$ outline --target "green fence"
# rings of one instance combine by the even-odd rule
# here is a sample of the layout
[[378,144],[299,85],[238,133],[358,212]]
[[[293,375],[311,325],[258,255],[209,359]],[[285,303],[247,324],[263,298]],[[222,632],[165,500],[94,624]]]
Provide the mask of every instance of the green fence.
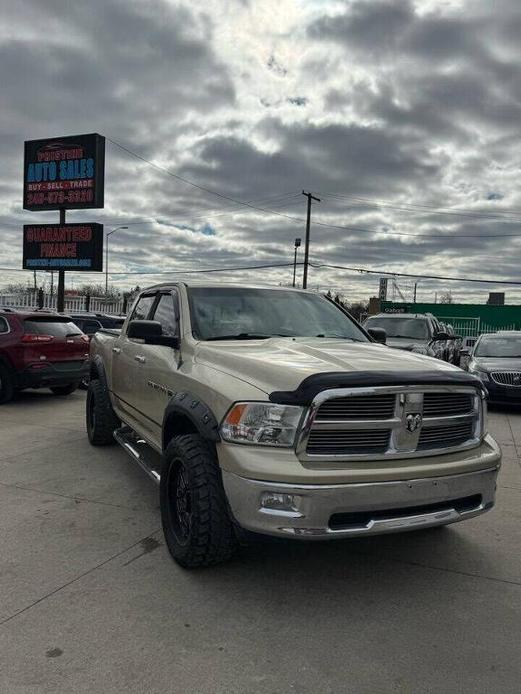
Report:
[[456,332],[464,336],[474,337],[480,334],[494,332],[498,330],[521,330],[521,306],[517,305],[496,306],[483,304],[465,304],[403,303],[386,301],[381,303],[381,311],[387,313],[431,313],[441,321],[452,324]]

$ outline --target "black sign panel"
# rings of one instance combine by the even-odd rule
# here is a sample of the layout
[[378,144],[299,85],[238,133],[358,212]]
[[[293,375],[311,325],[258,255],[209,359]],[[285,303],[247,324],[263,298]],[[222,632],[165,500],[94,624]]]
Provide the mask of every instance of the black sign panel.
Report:
[[24,225],[23,232],[23,268],[33,270],[102,271],[103,237],[103,225],[95,223],[77,223],[61,225],[45,224]]
[[104,178],[105,138],[97,134],[89,134],[40,140],[26,141],[24,155],[24,177],[23,208],[33,211],[63,209],[103,208],[104,204]]

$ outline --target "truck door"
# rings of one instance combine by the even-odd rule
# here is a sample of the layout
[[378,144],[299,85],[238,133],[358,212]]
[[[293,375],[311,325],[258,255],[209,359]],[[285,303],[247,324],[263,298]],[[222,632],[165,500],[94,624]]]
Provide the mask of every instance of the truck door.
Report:
[[[126,331],[131,320],[145,320],[149,318],[157,296],[157,291],[141,295],[131,315],[126,327],[119,338],[114,342],[112,349],[112,383],[114,395],[118,406],[131,419],[133,424],[136,420],[141,423],[143,419],[144,400],[143,387],[143,367],[146,366],[145,345],[134,340],[127,339]],[[141,429],[142,425],[136,428]]]
[[[176,389],[179,364],[179,351],[167,346],[159,345],[146,345],[143,353],[146,358],[145,367],[142,371],[143,379],[142,387],[143,393],[143,405],[147,416],[146,425],[154,443],[161,446],[162,421],[165,409]],[[179,321],[179,303],[177,291],[172,290],[160,293],[158,300],[153,308],[151,319],[161,323],[163,335],[167,336],[176,337],[180,336]]]

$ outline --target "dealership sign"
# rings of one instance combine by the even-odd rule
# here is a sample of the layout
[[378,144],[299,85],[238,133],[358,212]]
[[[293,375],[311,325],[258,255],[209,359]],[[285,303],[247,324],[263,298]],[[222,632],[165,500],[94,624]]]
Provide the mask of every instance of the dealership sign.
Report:
[[86,134],[76,136],[26,141],[24,155],[24,177],[23,208],[34,211],[64,209],[100,208],[104,206],[104,178],[105,138],[97,134]]
[[31,270],[53,270],[102,271],[103,237],[103,225],[95,223],[75,223],[73,224],[36,224],[24,225],[23,232],[23,268]]

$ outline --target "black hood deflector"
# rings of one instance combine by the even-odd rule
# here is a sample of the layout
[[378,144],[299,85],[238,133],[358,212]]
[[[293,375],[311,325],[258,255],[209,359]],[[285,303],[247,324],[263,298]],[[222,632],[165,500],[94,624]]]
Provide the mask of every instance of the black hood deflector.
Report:
[[295,391],[275,391],[269,394],[270,401],[278,404],[297,405],[310,405],[317,394],[322,391],[332,389],[357,387],[386,386],[421,386],[425,385],[434,386],[438,385],[443,386],[448,385],[473,386],[483,391],[483,385],[477,377],[465,371],[441,371],[433,369],[420,371],[380,372],[376,371],[360,372],[329,372],[312,375],[304,379]]

